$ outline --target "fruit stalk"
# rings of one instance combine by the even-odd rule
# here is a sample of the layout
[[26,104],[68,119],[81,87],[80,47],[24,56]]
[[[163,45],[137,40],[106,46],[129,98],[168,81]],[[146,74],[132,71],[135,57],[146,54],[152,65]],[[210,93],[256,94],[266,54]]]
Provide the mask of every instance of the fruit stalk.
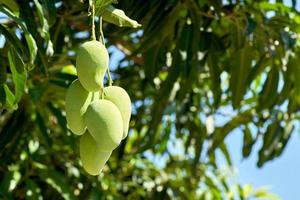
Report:
[[93,0],[92,3],[92,37],[91,35],[92,39],[92,40],[96,40],[95,25],[95,0]]
[[104,45],[105,45],[104,36],[102,28],[103,19],[102,16],[99,16],[99,41]]

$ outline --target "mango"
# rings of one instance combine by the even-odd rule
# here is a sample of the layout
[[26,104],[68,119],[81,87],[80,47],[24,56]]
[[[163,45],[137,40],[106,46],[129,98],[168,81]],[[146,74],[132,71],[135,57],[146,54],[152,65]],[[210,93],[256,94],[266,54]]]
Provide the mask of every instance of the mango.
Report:
[[89,106],[86,112],[85,117],[85,123],[89,132],[96,141],[102,151],[111,151],[117,147],[120,143],[122,139],[123,133],[123,123],[121,114],[118,108],[111,102],[107,100],[94,100]]
[[128,134],[129,123],[131,115],[131,101],[129,96],[126,91],[122,88],[117,86],[110,86],[104,88],[104,99],[106,99],[114,103],[120,111],[123,121],[123,135],[122,139],[126,138]]
[[86,171],[88,173],[95,176],[100,174],[105,164],[109,158],[112,152],[113,151],[104,151],[100,150],[100,149],[93,137],[92,137],[88,131],[85,134],[80,137],[80,156],[82,163],[83,167]]
[[74,80],[66,92],[66,99],[65,97],[66,107],[66,118],[69,129],[74,133],[78,135],[82,135],[85,131],[86,130],[86,126],[84,120],[84,114],[86,111],[89,105],[92,100],[92,93],[89,92],[84,89],[80,83],[78,79]]
[[108,68],[109,62],[109,57],[108,52],[104,45],[101,42],[97,41],[89,41],[82,44],[82,45],[79,49],[77,55],[76,62],[77,72],[79,80],[83,86],[86,90],[92,92],[99,91],[103,86],[103,82],[105,74]]

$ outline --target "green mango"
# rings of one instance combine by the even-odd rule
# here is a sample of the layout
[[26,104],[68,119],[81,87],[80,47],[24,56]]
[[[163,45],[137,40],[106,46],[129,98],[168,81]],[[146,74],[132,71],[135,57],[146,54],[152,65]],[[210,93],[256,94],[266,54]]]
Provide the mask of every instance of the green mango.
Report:
[[90,134],[88,131],[85,134],[80,137],[80,156],[82,163],[83,167],[86,171],[88,173],[95,176],[100,174],[105,164],[108,160],[112,152],[113,151],[102,151],[99,147],[94,139]]
[[118,108],[111,102],[107,100],[94,100],[89,106],[86,112],[85,117],[85,122],[88,130],[96,141],[102,151],[111,151],[117,147],[120,143],[122,139],[123,133],[123,123],[121,114]]
[[104,99],[106,99],[114,103],[118,108],[119,109],[122,116],[123,122],[123,135],[122,139],[126,138],[128,134],[128,131],[131,114],[131,101],[129,96],[126,91],[122,88],[117,86],[110,86],[104,88]]
[[100,91],[103,87],[103,82],[105,74],[108,68],[109,62],[109,57],[108,52],[104,45],[101,42],[97,41],[88,41],[90,42],[85,42],[79,49],[77,56],[76,62],[77,72],[79,80],[83,86],[86,90],[91,92]]
[[70,86],[67,91],[65,100],[66,104],[66,118],[69,129],[74,133],[78,135],[82,135],[85,131],[86,130],[86,126],[84,122],[84,114],[92,100],[92,93],[89,92],[84,89],[80,83],[78,79],[76,79]]

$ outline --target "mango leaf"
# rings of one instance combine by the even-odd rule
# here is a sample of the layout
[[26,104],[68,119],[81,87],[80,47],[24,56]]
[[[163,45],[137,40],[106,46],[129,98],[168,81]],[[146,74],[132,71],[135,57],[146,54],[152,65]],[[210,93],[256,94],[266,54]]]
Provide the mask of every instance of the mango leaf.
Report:
[[26,40],[30,56],[30,63],[32,67],[33,65],[33,63],[36,57],[37,53],[37,46],[35,41],[33,37],[30,32],[29,32],[25,23],[13,13],[6,8],[4,7],[0,7],[0,12],[2,12],[7,15],[7,16],[15,21],[21,28],[24,32],[25,36],[25,40]]
[[234,108],[238,108],[240,104],[241,100],[242,100],[247,88],[247,78],[251,69],[251,64],[253,56],[252,52],[251,47],[250,45],[246,44],[243,48],[238,50],[232,54],[231,70],[230,87],[232,94],[232,104]]
[[34,0],[34,2],[36,6],[38,16],[42,26],[42,31],[41,36],[45,38],[47,44],[46,55],[50,55],[49,56],[53,55],[54,51],[53,49],[53,45],[51,41],[49,30],[49,26],[47,21],[45,17],[44,18],[44,13],[42,5],[40,4],[38,0]]
[[289,122],[288,121],[284,127],[284,132],[282,136],[279,141],[279,143],[275,148],[275,152],[274,152],[276,157],[279,157],[282,153],[286,146],[293,132],[295,127],[292,121]]
[[259,153],[259,159],[257,163],[258,168],[259,167],[262,167],[264,163],[272,159],[273,158],[272,154],[273,154],[275,149],[279,142],[279,140],[282,136],[284,134],[284,130],[277,121],[274,121],[273,123],[269,125],[265,134],[264,133],[263,141],[263,145],[260,150]]
[[258,105],[258,110],[261,110],[266,108],[270,108],[275,102],[278,97],[278,93],[277,91],[279,84],[279,71],[275,65],[270,71],[268,75],[267,79],[264,84],[259,96]]
[[40,199],[41,197],[40,192],[41,194],[41,190],[37,184],[33,181],[29,179],[27,180],[26,181],[26,190],[27,188],[26,196],[26,200],[33,200]]
[[126,15],[122,10],[114,8],[113,6],[109,6],[104,10],[102,14],[103,20],[121,27],[128,27],[137,28],[141,26],[137,21],[131,19],[127,16]]
[[6,84],[5,84],[1,86],[0,87],[2,87],[4,88],[0,89],[1,93],[1,101],[3,101],[2,97],[3,98],[5,98],[5,101],[4,106],[7,108],[15,110],[19,107],[17,106],[19,105],[15,104],[15,97],[14,95]]
[[228,150],[227,145],[224,143],[220,145],[220,149],[225,158],[226,162],[227,162],[228,166],[232,166],[232,162],[229,151]]
[[49,169],[41,169],[39,174],[43,180],[45,180],[47,184],[48,184],[52,187],[58,192],[60,193],[64,200],[71,200],[76,199],[70,187],[68,186],[71,186],[67,183],[65,175],[62,174],[57,171]]
[[[111,5],[111,4],[115,4],[119,2],[116,0],[95,0],[95,5],[96,15],[101,15],[105,9]],[[89,0],[90,7],[92,5],[93,1],[94,0]]]
[[48,146],[51,146],[52,142],[52,141],[48,133],[48,129],[42,116],[38,111],[36,114],[36,121],[39,128],[42,136]]
[[220,102],[221,98],[221,80],[220,75],[221,77],[221,71],[218,65],[216,57],[218,56],[218,54],[211,52],[210,52],[207,57],[207,64],[209,68],[209,72],[211,79],[212,88],[214,100],[214,106],[218,106]]
[[13,172],[10,171],[6,173],[5,174],[2,178],[0,185],[0,199],[2,199],[13,200],[13,198],[11,192],[9,190],[10,183],[13,178]]
[[[27,75],[25,69],[24,71],[24,66],[22,62],[14,50],[12,48],[12,50],[8,52],[8,58],[14,84],[15,88],[15,102],[13,103],[17,104],[21,99],[25,89],[25,84],[27,79]],[[17,65],[20,65],[18,66],[19,70],[17,70]]]
[[212,141],[213,141],[212,145],[209,149],[209,153],[212,153],[215,149],[221,145],[226,137],[230,132],[236,128],[237,128],[244,124],[247,124],[253,120],[253,114],[251,110],[247,110],[243,112],[234,117],[222,127],[218,127],[215,132],[212,136]]
[[1,65],[0,68],[0,85],[2,85],[6,83],[7,75],[7,71],[5,66]]
[[251,131],[247,125],[244,130],[243,142],[243,146],[242,153],[244,158],[246,158],[250,155],[252,148],[253,144],[254,146],[255,140],[252,135],[251,132]]
[[21,57],[22,55],[22,60],[23,58],[24,62],[28,62],[30,58],[29,57],[29,53],[27,49],[23,46],[21,42],[12,31],[7,30],[7,28],[1,24],[0,25],[0,30],[1,34],[3,34],[8,42],[11,43],[12,48],[14,48]]
[[15,0],[0,0],[0,4],[4,4],[5,5],[12,11],[17,14],[19,13],[19,7],[17,3],[16,4]]

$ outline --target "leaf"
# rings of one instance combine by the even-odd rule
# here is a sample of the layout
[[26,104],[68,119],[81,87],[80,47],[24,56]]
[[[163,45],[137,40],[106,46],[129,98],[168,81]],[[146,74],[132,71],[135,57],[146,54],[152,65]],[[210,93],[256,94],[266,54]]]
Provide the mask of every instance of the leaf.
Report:
[[[13,49],[12,50],[8,52],[8,58],[14,84],[15,88],[15,102],[13,103],[17,104],[21,99],[25,89],[25,84],[27,79],[27,75],[25,69],[24,71],[24,66],[22,62],[18,56]],[[19,65],[18,67],[16,66]],[[19,70],[16,69],[18,68]]]
[[48,19],[48,23],[50,27],[51,27],[55,24],[57,15],[56,14],[55,0],[42,0],[43,9],[45,10],[44,16]]
[[3,64],[1,65],[0,66],[0,85],[2,85],[6,83],[7,76],[7,72],[6,68]]
[[273,66],[269,73],[268,72],[268,76],[259,95],[258,106],[258,110],[269,108],[273,105],[278,97],[278,93],[277,91],[279,84],[279,72],[276,66]]
[[231,67],[230,75],[231,73],[230,83],[230,87],[232,94],[232,103],[234,108],[238,108],[240,105],[241,100],[242,100],[247,88],[247,78],[251,68],[252,57],[253,57],[251,48],[247,43],[247,45],[233,53],[232,52],[231,58],[232,62],[229,64],[231,64],[230,69]]
[[218,127],[212,137],[212,142],[213,142],[210,148],[209,149],[209,153],[212,153],[215,149],[221,145],[226,137],[230,132],[236,128],[237,128],[244,124],[247,124],[253,120],[253,114],[251,110],[247,110],[241,113],[240,113],[234,117],[222,127]]
[[224,156],[226,161],[229,166],[232,166],[232,163],[230,155],[227,147],[225,143],[224,143],[220,145],[220,149]]
[[126,14],[122,10],[114,8],[113,6],[109,6],[109,7],[105,9],[101,15],[105,21],[109,22],[121,27],[128,27],[137,28],[141,26],[137,21],[133,20],[126,16]]
[[295,127],[292,121],[290,122],[286,122],[286,125],[284,127],[284,132],[282,136],[279,141],[278,145],[276,145],[274,152],[276,157],[279,157],[282,153],[286,146],[293,132]]
[[54,105],[50,103],[47,104],[47,105],[51,112],[53,113],[57,120],[59,124],[62,129],[62,130],[66,132],[67,131],[67,127],[66,123],[67,125],[66,119],[62,114],[61,109],[54,107]]
[[214,97],[214,105],[216,108],[219,104],[221,99],[221,80],[220,75],[221,77],[221,71],[218,65],[216,57],[219,55],[212,52],[209,52],[207,58],[207,64],[209,68],[209,72],[211,80],[212,85],[212,89]]
[[244,130],[243,143],[242,153],[244,158],[247,158],[250,154],[253,146],[255,142],[255,141],[251,133],[251,131],[247,125]]
[[6,8],[4,7],[0,7],[0,12],[2,12],[15,21],[21,28],[24,31],[25,37],[27,44],[30,56],[30,62],[32,66],[37,54],[37,46],[35,41],[33,37],[28,30],[25,23],[22,21],[13,13]]
[[14,200],[13,199],[12,193],[9,190],[10,183],[13,178],[13,172],[9,171],[10,172],[6,172],[2,178],[0,185],[0,198],[1,200],[4,196],[4,199],[10,200]]
[[17,14],[19,13],[19,7],[17,3],[16,4],[15,0],[0,0],[0,4],[4,4],[5,5],[12,11]]
[[6,40],[10,42],[11,43],[11,47],[15,49],[17,51],[18,55],[22,56],[24,62],[28,62],[30,58],[29,57],[29,53],[27,49],[22,45],[21,41],[17,38],[15,34],[10,31],[6,29],[6,27],[1,24],[0,25],[0,32],[5,36]]
[[16,110],[18,107],[17,103],[16,105],[15,102],[15,97],[9,88],[5,83],[3,86],[5,93],[6,100],[5,103],[5,107],[6,107],[10,109]]
[[[96,15],[100,15],[98,16],[102,15],[102,14],[105,10],[108,7],[112,4],[115,4],[119,2],[116,0],[95,0],[95,5]],[[89,0],[89,3],[91,7],[91,5],[93,0]]]
[[284,130],[277,121],[274,121],[273,123],[269,125],[267,130],[263,138],[263,145],[260,150],[259,153],[259,159],[257,163],[258,168],[259,167],[262,167],[264,163],[272,159],[273,158],[272,155],[278,143],[284,132]]
[[289,79],[284,82],[292,82],[294,87],[294,92],[296,101],[299,103],[300,103],[300,86],[299,82],[300,78],[300,65],[299,67],[300,60],[298,56],[290,56],[289,59],[289,61],[287,65],[288,70],[290,70],[290,77],[288,77]]
[[33,181],[29,179],[27,179],[26,182],[26,190],[27,188],[26,195],[26,200],[33,200],[40,199],[41,197],[41,190],[39,186]]
[[69,184],[67,182],[66,176],[62,174],[57,171],[53,170],[46,168],[48,169],[43,170],[41,169],[39,174],[43,180],[52,187],[59,193],[60,193],[64,200],[74,200],[76,199],[71,189]]
[[51,146],[52,142],[48,134],[48,130],[44,120],[42,116],[38,111],[36,114],[36,121],[41,133],[43,138],[45,141],[47,145]]
[[49,30],[49,26],[47,21],[45,17],[44,16],[44,12],[42,6],[39,2],[38,0],[34,0],[34,2],[36,6],[38,16],[42,26],[42,31],[41,36],[45,38],[47,44],[46,55],[51,56],[52,56],[54,52],[53,47],[53,45],[51,41]]
[[245,43],[245,29],[246,29],[242,23],[241,24],[241,20],[235,20],[234,23],[232,23],[230,27],[231,29],[231,34],[230,32],[231,37],[231,41],[234,48],[236,49],[240,49],[244,47]]

